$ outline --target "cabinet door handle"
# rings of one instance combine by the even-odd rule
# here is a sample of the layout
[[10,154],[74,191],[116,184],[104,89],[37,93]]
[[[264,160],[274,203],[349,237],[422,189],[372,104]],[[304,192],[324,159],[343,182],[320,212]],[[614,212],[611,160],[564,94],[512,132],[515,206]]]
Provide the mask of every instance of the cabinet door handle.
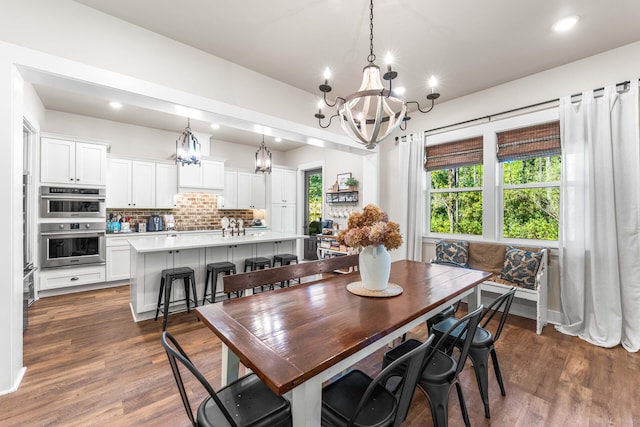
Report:
[[79,277],[74,277],[70,278],[70,281],[75,281],[79,280]]
[[70,181],[74,181],[74,178],[70,178]]

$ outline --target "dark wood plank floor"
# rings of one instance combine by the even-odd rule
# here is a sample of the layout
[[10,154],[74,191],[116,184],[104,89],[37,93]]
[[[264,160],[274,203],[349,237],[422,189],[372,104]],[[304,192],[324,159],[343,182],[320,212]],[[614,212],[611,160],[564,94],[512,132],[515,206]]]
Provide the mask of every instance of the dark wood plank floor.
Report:
[[[189,426],[160,341],[161,322],[148,321],[133,323],[128,305],[129,291],[128,286],[38,300],[30,309],[30,326],[24,336],[24,362],[28,369],[20,389],[15,393],[0,397],[0,426]],[[534,321],[511,316],[497,347],[507,391],[507,397],[501,396],[491,368],[489,389],[492,419],[485,419],[471,364],[461,373],[472,426],[640,426],[640,408],[637,397],[640,384],[640,354],[629,354],[621,348],[605,349],[592,346],[576,338],[564,336],[548,326],[541,336],[536,335]],[[220,382],[220,342],[191,314],[184,313],[171,316],[168,328],[182,343],[194,362],[216,388]],[[432,426],[427,399],[417,391],[406,426]],[[381,355],[376,353],[358,366],[373,375],[379,370]],[[450,401],[450,426],[463,425],[454,391]],[[189,380],[189,392],[198,403],[205,393]],[[413,336],[424,339],[426,331],[424,327],[413,330]]]

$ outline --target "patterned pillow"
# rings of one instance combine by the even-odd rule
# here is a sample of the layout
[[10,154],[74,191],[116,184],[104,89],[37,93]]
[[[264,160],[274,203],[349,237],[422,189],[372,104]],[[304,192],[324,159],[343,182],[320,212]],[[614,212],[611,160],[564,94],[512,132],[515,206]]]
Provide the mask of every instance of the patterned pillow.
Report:
[[441,239],[436,246],[436,258],[433,263],[440,264],[450,265],[459,267],[468,268],[468,264],[469,242],[465,241],[461,241],[449,242]]
[[525,250],[519,249],[509,246],[506,251],[505,258],[500,278],[507,280],[527,289],[535,289],[535,280],[537,271],[543,256],[543,252],[532,252]]

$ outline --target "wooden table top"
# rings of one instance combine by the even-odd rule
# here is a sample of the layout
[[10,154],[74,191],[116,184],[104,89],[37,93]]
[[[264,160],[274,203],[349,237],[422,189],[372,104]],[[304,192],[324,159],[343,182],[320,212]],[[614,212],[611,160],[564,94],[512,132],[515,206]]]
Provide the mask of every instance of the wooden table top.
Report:
[[403,287],[402,295],[386,298],[372,298],[353,295],[346,288],[347,284],[360,280],[358,272],[335,276],[314,282],[199,307],[195,310],[198,316],[239,358],[242,363],[253,371],[276,393],[283,394],[382,337],[472,288],[488,278],[491,274],[481,271],[403,260],[392,263],[390,281]]

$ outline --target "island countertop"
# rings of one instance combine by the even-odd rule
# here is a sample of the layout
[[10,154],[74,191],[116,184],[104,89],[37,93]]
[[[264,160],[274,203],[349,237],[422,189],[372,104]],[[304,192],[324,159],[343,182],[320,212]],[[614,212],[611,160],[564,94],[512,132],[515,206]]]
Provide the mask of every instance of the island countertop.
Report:
[[303,239],[307,237],[303,235],[291,234],[269,231],[264,231],[256,232],[252,231],[242,235],[236,235],[232,236],[228,234],[223,237],[221,234],[206,233],[190,234],[182,234],[175,236],[162,236],[140,239],[128,239],[129,243],[134,250],[139,253],[147,253],[171,250],[201,248],[242,244],[250,244],[268,242],[275,242],[285,240],[292,240]]

